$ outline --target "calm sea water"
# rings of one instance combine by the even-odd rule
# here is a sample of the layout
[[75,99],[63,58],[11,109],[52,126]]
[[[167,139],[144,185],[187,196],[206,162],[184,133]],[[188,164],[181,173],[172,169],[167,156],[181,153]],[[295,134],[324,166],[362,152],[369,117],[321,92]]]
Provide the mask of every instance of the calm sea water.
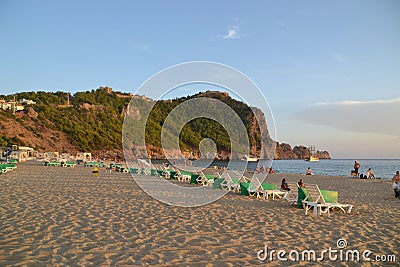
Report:
[[[350,171],[354,169],[354,160],[344,159],[333,159],[331,160],[321,160],[318,162],[309,162],[301,160],[278,160],[273,162],[272,167],[280,172],[297,174],[301,173],[304,174],[309,166],[314,174],[334,176],[350,176]],[[400,169],[400,160],[367,159],[369,160],[357,160],[361,165],[359,172],[365,174],[369,168],[371,168],[376,177],[384,179],[392,179],[396,171]]]
[[[318,162],[309,162],[302,160],[276,160],[272,162],[272,168],[278,172],[296,174],[304,174],[309,166],[315,175],[343,176],[350,177],[350,171],[353,170],[354,163],[354,159],[333,159],[331,160],[321,160]],[[376,177],[384,179],[392,179],[396,171],[400,169],[400,159],[366,159],[357,161],[361,164],[360,173],[365,174],[370,167],[376,176]],[[240,160],[224,161],[215,161],[211,163],[208,161],[199,160],[191,162],[193,166],[208,167],[217,166],[218,168],[225,167],[234,170],[243,170],[246,166],[246,162]],[[255,162],[249,162],[247,166],[247,170],[255,170],[258,165],[259,168],[262,164],[267,167],[271,166],[271,161],[260,161],[259,163]]]

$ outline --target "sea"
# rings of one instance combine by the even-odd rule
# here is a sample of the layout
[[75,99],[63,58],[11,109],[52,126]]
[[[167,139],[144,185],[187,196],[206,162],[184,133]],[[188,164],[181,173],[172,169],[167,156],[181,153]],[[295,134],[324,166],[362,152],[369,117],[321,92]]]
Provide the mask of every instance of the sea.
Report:
[[[292,174],[305,174],[308,167],[310,167],[314,175],[337,176],[350,177],[351,170],[353,169],[355,159],[332,159],[330,160],[321,160],[317,162],[310,162],[303,160],[273,160],[275,161],[261,160],[258,162],[247,162],[240,160],[223,161],[217,160],[212,161],[206,160],[198,160],[190,162],[191,166],[198,167],[225,168],[233,170],[242,170],[246,167],[248,171],[253,171],[262,166],[268,168],[272,165],[273,171],[278,172]],[[398,169],[400,171],[400,159],[356,159],[361,165],[359,173],[366,174],[368,169],[370,167],[377,178],[386,179],[392,179]],[[178,164],[188,164],[188,160],[184,162],[178,162]]]

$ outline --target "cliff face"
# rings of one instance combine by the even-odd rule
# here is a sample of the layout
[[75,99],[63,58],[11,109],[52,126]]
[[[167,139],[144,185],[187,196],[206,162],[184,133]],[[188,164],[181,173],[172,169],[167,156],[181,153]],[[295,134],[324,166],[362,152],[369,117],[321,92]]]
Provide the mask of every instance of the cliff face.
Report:
[[276,146],[276,150],[274,159],[293,159],[293,153],[292,149],[290,145],[285,143],[279,144],[277,141]]
[[[251,121],[252,123],[248,134],[249,134],[251,141],[251,146],[250,153],[264,159],[273,159],[275,151],[275,142],[271,139],[264,114],[260,109],[252,107],[252,112],[253,116]],[[262,140],[263,147],[261,147],[261,142]]]
[[317,151],[316,153],[317,157],[319,157],[321,159],[331,159],[331,158],[328,151]]
[[[284,159],[307,159],[310,157],[311,153],[309,149],[309,148],[299,145],[301,146],[294,146],[292,150],[292,148],[289,144],[283,143],[276,143],[276,153],[274,159],[279,159],[277,160]],[[331,159],[331,158],[328,151],[316,151],[316,156],[320,159]]]

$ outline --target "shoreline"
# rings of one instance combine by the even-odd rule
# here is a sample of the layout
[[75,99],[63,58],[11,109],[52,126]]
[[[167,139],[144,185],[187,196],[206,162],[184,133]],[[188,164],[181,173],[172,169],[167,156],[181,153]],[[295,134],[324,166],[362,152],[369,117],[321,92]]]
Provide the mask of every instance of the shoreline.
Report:
[[[337,239],[346,239],[348,249],[370,250],[375,254],[396,255],[399,264],[398,250],[400,242],[397,237],[398,229],[399,200],[395,199],[390,183],[337,177],[306,176],[279,173],[269,175],[266,181],[279,184],[284,175],[291,182],[297,182],[301,176],[306,184],[317,183],[322,189],[339,191],[339,202],[355,205],[350,215],[335,210],[330,217],[306,215],[304,210],[289,206],[285,200],[265,200],[229,193],[220,199],[207,205],[193,208],[169,206],[154,199],[141,190],[129,174],[99,170],[99,176],[94,178],[91,167],[78,166],[71,168],[40,166],[36,164],[22,163],[12,172],[0,176],[0,265],[50,265],[54,266],[77,265],[169,266],[208,266],[212,263],[222,266],[255,265],[266,264],[257,259],[257,252],[265,247],[276,250],[309,249],[320,251],[331,247],[335,250]],[[268,266],[291,266],[293,262],[280,262],[275,258]],[[346,263],[328,261],[318,262],[323,267]],[[315,262],[306,263],[302,265],[315,265]],[[378,266],[378,262],[369,262],[374,266]],[[143,180],[147,176],[137,176]]]

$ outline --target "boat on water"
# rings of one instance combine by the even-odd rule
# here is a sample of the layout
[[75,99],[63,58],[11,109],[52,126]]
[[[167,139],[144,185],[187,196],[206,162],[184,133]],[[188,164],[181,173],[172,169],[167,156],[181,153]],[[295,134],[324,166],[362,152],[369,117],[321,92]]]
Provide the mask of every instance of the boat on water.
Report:
[[248,162],[255,162],[259,161],[259,158],[248,156],[246,155],[241,159]]
[[319,160],[319,158],[314,156],[310,156],[310,158],[304,160],[311,162],[318,162]]
[[316,154],[315,147],[311,146],[309,148],[310,153],[310,157],[308,159],[304,159],[307,161],[312,162],[318,162],[319,160],[319,159]]

